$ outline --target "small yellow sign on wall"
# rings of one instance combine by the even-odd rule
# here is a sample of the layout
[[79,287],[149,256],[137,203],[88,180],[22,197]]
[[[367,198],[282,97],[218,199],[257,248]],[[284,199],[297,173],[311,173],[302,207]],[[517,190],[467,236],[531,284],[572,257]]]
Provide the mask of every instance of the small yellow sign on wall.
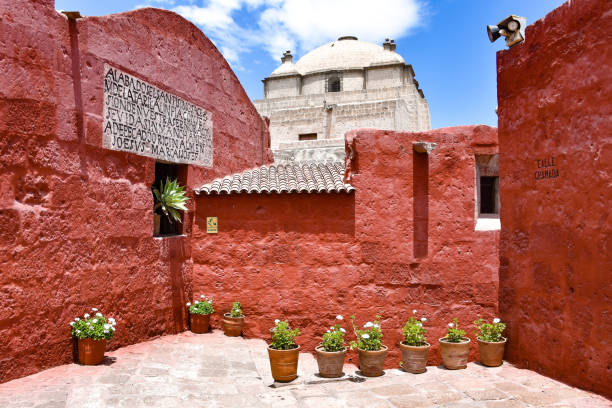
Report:
[[217,217],[207,217],[207,233],[212,234],[217,234],[218,230]]

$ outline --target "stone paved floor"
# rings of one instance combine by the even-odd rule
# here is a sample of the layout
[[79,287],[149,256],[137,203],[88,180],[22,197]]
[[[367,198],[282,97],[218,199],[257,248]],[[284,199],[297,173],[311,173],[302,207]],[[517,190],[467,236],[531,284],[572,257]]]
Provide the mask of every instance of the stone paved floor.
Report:
[[383,377],[365,379],[356,375],[354,366],[345,366],[346,378],[340,381],[328,382],[316,376],[316,362],[312,355],[304,353],[300,355],[299,378],[291,384],[275,387],[271,378],[265,342],[261,340],[224,337],[220,331],[196,336],[188,332],[126,347],[107,354],[105,365],[90,367],[73,364],[56,367],[28,377],[0,384],[0,408],[29,407],[44,408],[153,407],[352,407],[458,407],[506,408],[525,407],[612,407],[612,402],[599,396],[573,388],[527,370],[518,369],[507,363],[497,368],[487,368],[471,362],[466,370],[451,371],[431,366],[425,374],[415,375],[388,369]]

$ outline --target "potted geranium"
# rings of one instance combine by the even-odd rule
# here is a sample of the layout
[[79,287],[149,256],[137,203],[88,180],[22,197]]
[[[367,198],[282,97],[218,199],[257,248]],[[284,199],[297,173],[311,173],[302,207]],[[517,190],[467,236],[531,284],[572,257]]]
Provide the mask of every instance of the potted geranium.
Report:
[[268,351],[272,374],[275,381],[282,382],[289,382],[297,378],[297,371],[300,346],[296,344],[294,340],[301,332],[297,329],[291,329],[288,322],[276,319],[274,327],[270,329],[272,336],[272,343],[268,346]]
[[507,339],[501,336],[507,325],[501,322],[499,318],[494,318],[492,323],[486,323],[481,317],[473,323],[476,327],[475,334],[476,334],[479,348],[480,361],[483,365],[493,367],[500,366],[503,362],[503,356]]
[[351,319],[356,340],[350,343],[351,350],[357,347],[359,355],[359,366],[361,373],[365,376],[374,377],[384,375],[384,362],[388,349],[382,342],[383,335],[379,324],[380,316],[377,314],[375,322],[366,322],[362,329],[356,329],[354,314]]
[[470,339],[464,336],[466,331],[459,329],[458,319],[454,318],[452,322],[448,324],[448,331],[445,337],[439,339],[443,364],[448,369],[463,369],[467,367],[468,356],[470,345]]
[[419,320],[414,316],[418,312],[413,309],[413,314],[406,323],[402,331],[404,340],[400,343],[400,347],[402,355],[402,367],[405,371],[416,374],[426,372],[426,367],[430,345],[426,340],[426,330],[423,325],[427,320],[424,316]]
[[106,319],[96,308],[92,308],[93,316],[88,313],[83,314],[83,318],[77,317],[70,323],[72,336],[78,339],[78,359],[81,364],[88,365],[97,365],[103,361],[106,348],[106,342],[114,336],[116,322],[114,318],[110,318]]
[[[323,334],[321,344],[315,348],[320,377],[333,378],[341,377],[343,373],[343,368],[346,351],[344,337],[346,332],[344,328],[343,329],[338,322],[332,326]],[[342,321],[344,316],[337,315],[335,319]]]
[[201,295],[200,300],[196,300],[192,305],[189,301],[186,305],[189,309],[190,315],[190,326],[192,332],[200,334],[208,332],[210,323],[210,315],[214,313],[213,302],[213,298],[208,299],[205,295]]
[[241,335],[244,322],[244,317],[240,302],[233,302],[232,308],[230,312],[224,314],[223,324],[224,330],[225,335],[235,337]]

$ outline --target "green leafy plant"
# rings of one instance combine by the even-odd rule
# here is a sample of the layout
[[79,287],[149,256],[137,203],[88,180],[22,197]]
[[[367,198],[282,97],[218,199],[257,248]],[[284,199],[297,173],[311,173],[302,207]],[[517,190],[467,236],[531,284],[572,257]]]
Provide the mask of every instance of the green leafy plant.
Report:
[[177,180],[171,180],[167,177],[165,185],[163,179],[160,183],[160,189],[154,188],[153,192],[157,201],[154,207],[154,211],[160,209],[166,216],[171,223],[173,219],[181,224],[182,221],[178,210],[188,211],[185,203],[190,199],[185,195],[184,188],[179,185]]
[[271,348],[278,350],[287,350],[297,348],[297,345],[294,340],[300,333],[299,329],[291,329],[287,321],[281,321],[277,319],[275,321],[275,326],[271,329],[272,335],[272,341]]
[[[342,328],[338,322],[329,328],[326,333],[323,334],[322,339],[322,343],[323,349],[327,352],[335,352],[344,350],[346,347],[344,338],[346,331],[344,328]],[[336,319],[341,321],[343,320],[343,316],[337,314]]]
[[452,322],[448,324],[448,331],[446,336],[444,339],[448,342],[454,343],[458,343],[464,341],[465,334],[464,330],[459,329],[458,320],[457,318],[454,318]]
[[93,316],[88,313],[85,313],[82,318],[77,317],[70,323],[72,336],[81,339],[89,338],[97,340],[109,340],[113,338],[115,331],[116,322],[114,318],[106,318],[99,312],[97,308],[92,308]]
[[213,302],[213,298],[208,299],[205,295],[200,295],[201,300],[196,300],[192,305],[189,301],[186,305],[189,309],[190,313],[195,314],[210,314],[214,313]]
[[235,318],[243,317],[243,314],[240,302],[233,302],[232,308],[230,312],[230,317]]
[[494,318],[492,323],[486,323],[481,317],[473,322],[476,327],[474,331],[478,339],[487,342],[498,342],[502,340],[502,332],[506,329],[506,324],[502,323],[499,318]]
[[406,323],[402,330],[403,335],[405,344],[411,346],[423,346],[427,345],[426,336],[426,330],[424,327],[424,323],[428,320],[423,316],[419,321],[415,316],[417,312],[416,310],[413,310],[413,314]]
[[382,349],[382,340],[383,336],[379,323],[381,316],[377,314],[375,322],[366,322],[362,329],[357,329],[355,322],[355,318],[354,314],[351,318],[353,329],[356,339],[355,341],[351,341],[350,346],[351,350],[356,348],[368,351],[376,351]]

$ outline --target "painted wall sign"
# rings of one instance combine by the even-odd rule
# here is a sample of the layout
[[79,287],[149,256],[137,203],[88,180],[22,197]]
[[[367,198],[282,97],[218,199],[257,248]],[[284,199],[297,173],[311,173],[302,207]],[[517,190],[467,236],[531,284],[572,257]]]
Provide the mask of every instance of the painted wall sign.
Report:
[[177,96],[164,91],[146,82],[105,63],[104,88],[103,134],[103,146],[108,149],[124,151],[176,163],[185,163],[208,167],[213,165],[212,113],[192,104]]
[[540,159],[536,160],[537,165],[537,169],[534,174],[536,180],[550,179],[559,177],[559,169],[556,167],[555,158],[552,156],[545,158],[540,160]]
[[217,217],[207,217],[207,221],[206,223],[207,229],[207,233],[211,234],[215,234],[218,233],[218,222]]

